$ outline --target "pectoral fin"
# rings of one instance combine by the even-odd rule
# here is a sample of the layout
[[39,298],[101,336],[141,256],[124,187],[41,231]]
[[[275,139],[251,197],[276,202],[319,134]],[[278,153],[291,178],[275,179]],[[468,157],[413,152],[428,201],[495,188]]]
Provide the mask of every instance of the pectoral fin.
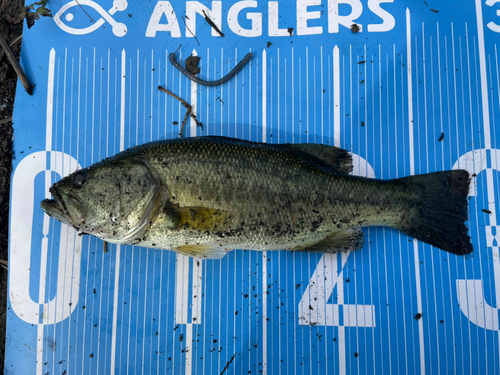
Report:
[[304,249],[297,249],[297,251],[308,252],[333,253],[347,252],[353,250],[358,250],[362,248],[364,243],[364,233],[359,229],[345,229],[336,231],[325,239],[311,246]]
[[231,251],[231,249],[225,249],[220,246],[213,244],[197,244],[193,245],[189,245],[181,246],[173,250],[183,255],[205,259],[220,259],[224,257],[228,251]]
[[163,210],[163,216],[171,223],[170,225],[172,229],[184,229],[196,231],[206,231],[223,230],[227,225],[230,213],[226,211],[203,207],[183,207],[179,208],[167,202]]
[[187,229],[201,231],[208,231],[221,230],[226,227],[228,219],[230,216],[229,212],[221,210],[202,207],[186,207],[178,209],[179,219],[179,224],[183,227]]

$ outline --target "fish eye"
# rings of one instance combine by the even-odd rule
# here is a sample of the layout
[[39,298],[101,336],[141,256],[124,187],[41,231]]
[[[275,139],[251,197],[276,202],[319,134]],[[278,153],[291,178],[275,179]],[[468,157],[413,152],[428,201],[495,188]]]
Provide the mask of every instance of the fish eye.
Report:
[[79,189],[80,188],[86,183],[87,179],[86,175],[82,172],[77,172],[74,177],[73,179],[73,183],[74,187]]

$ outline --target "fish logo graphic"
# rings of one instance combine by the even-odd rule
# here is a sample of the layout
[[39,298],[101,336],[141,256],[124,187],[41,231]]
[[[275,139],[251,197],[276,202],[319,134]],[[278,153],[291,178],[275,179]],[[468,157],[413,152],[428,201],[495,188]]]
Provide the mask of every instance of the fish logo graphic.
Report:
[[[128,5],[127,0],[114,0],[112,8],[108,11],[106,11],[98,4],[94,1],[90,0],[73,0],[66,4],[55,14],[53,18],[56,24],[65,32],[76,35],[82,35],[90,33],[98,29],[107,21],[112,27],[113,34],[118,37],[123,37],[127,32],[126,24],[117,22],[113,19],[112,15],[119,11],[124,11]],[[85,13],[91,19],[92,25],[84,28],[78,28],[72,27],[67,24],[74,20],[75,15],[71,12],[66,12],[69,10],[76,7]],[[100,14],[101,18],[95,21],[84,10],[83,6],[87,6],[92,8]],[[65,21],[64,22],[61,17],[66,13],[64,17]]]

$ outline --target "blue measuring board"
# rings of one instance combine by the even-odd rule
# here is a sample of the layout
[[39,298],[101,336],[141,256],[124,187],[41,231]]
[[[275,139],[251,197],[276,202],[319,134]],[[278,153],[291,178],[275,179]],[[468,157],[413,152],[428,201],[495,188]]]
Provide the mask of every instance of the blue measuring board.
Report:
[[[53,14],[24,30],[21,63],[35,87],[31,97],[18,85],[14,115],[15,137],[11,198],[8,306],[5,373],[42,374],[399,374],[498,374],[500,370],[500,274],[498,229],[500,152],[500,76],[499,72],[500,0],[421,1],[373,0],[220,1],[56,0],[46,4]],[[63,176],[137,144],[178,136],[185,109],[177,100],[156,89],[160,84],[191,104],[202,127],[189,118],[184,136],[221,135],[271,143],[320,143],[339,146],[352,152],[355,174],[385,179],[457,168],[468,170],[472,176],[468,225],[475,250],[470,256],[458,257],[415,240],[393,229],[378,227],[364,230],[366,240],[363,250],[337,255],[307,254],[278,251],[263,252],[234,250],[221,260],[196,260],[167,251],[111,244],[105,253],[101,239],[83,236],[43,214],[39,201],[49,197],[48,187]],[[201,79],[216,80],[227,74],[249,52],[254,53],[251,62],[229,82],[210,88],[188,80],[167,59],[174,51],[179,62],[194,54],[200,57]],[[225,36],[221,36],[204,20],[204,11]]]

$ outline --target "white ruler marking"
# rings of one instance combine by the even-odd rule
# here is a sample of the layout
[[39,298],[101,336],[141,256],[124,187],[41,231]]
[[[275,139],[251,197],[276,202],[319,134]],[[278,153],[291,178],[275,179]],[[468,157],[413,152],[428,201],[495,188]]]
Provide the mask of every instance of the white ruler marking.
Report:
[[[120,268],[120,263],[121,247],[118,243],[116,246],[115,271],[114,291],[113,304],[112,338],[110,374],[115,374],[116,358],[116,342],[117,326],[118,304],[118,300]],[[124,48],[121,55],[121,73],[120,114],[120,151],[124,151],[125,127],[125,111],[126,69],[126,53]]]
[[488,88],[487,81],[486,61],[485,54],[484,34],[482,10],[481,0],[475,0],[476,8],[476,13],[478,33],[478,42],[479,58],[480,68],[481,90],[482,101],[483,121],[484,143],[486,149],[491,149],[490,125],[489,108]]
[[[46,151],[50,153],[52,146],[53,107],[54,87],[54,81],[55,59],[56,54],[54,48],[52,48],[49,55],[48,83],[47,94],[46,136]],[[47,258],[48,244],[48,235],[50,227],[50,217],[45,213],[43,223],[43,233],[42,246],[40,260],[40,274],[39,297],[39,303],[43,304],[45,299],[46,279]],[[40,317],[41,321],[38,325],[37,334],[37,362],[36,371],[37,375],[41,375],[43,372],[43,345],[44,341],[43,322],[43,317]],[[51,177],[50,166],[45,172],[45,198],[50,198],[49,188],[51,184]]]
[[333,50],[333,59],[334,81],[334,99],[333,97],[334,103],[334,146],[340,147],[340,78],[339,55],[339,49],[336,45]]
[[[191,81],[191,93],[190,98],[191,102],[190,102],[192,114],[196,116],[197,112],[197,93],[198,85],[195,81]],[[197,130],[197,124],[194,118],[190,116],[190,136],[192,137],[196,136]],[[193,56],[198,56],[197,51],[193,48],[192,55]]]
[[[414,141],[413,137],[414,133],[413,124],[413,100],[412,77],[412,66],[411,43],[411,32],[410,11],[407,7],[406,14],[406,21],[407,31],[406,29],[407,42],[408,92],[408,110],[409,132],[410,172],[411,176],[415,174],[414,153]],[[418,312],[422,312],[422,307],[421,286],[419,265],[420,265],[418,249],[418,241],[413,239],[414,260],[415,270],[416,295],[417,301],[417,308]],[[419,340],[420,354],[420,370],[422,375],[425,374],[425,352],[424,343],[423,320],[419,318],[418,323]]]

